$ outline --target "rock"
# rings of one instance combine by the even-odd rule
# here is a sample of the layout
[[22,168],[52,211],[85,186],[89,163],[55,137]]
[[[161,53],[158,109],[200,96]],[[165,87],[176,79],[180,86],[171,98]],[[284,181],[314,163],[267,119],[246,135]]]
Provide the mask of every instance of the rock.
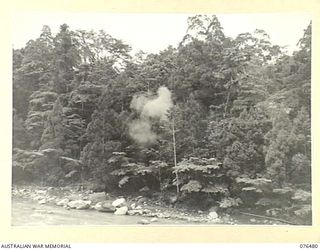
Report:
[[75,209],[79,209],[78,210],[82,209],[86,209],[90,207],[91,201],[77,200],[73,201],[71,201],[68,203],[68,207]]
[[110,201],[106,201],[104,202],[98,202],[94,207],[94,209],[100,212],[113,212],[111,213],[115,212],[116,208],[114,207]]
[[189,222],[198,222],[198,219],[196,218],[188,217],[187,220]]
[[151,211],[148,209],[144,209],[142,210],[143,214],[149,214]]
[[282,209],[273,208],[272,209],[268,209],[266,210],[266,214],[272,216],[278,216],[280,214],[281,210]]
[[138,224],[147,225],[145,224],[150,224],[150,222],[148,220],[144,219],[140,220],[138,223]]
[[199,214],[203,214],[203,211],[199,210],[196,212]]
[[75,195],[77,194],[72,194],[65,197],[71,201],[75,201],[81,199],[81,194]]
[[88,195],[88,201],[89,199],[92,203],[96,203],[101,202],[106,200],[106,196],[105,192],[98,192],[96,193],[92,193]]
[[133,210],[129,210],[128,213],[130,215],[142,215],[143,213],[143,211],[142,210],[134,209]]
[[273,204],[271,200],[272,199],[266,198],[262,198],[258,200],[255,204],[255,205],[262,206],[271,206]]
[[252,218],[251,217],[250,222],[255,223],[256,221],[256,219]]
[[65,198],[61,200],[56,203],[56,205],[61,206],[65,206],[69,203],[69,199]]
[[34,201],[39,201],[43,199],[44,199],[44,197],[39,195],[35,196],[33,198]]
[[125,203],[125,199],[123,198],[118,198],[120,199],[116,199],[116,200],[112,202],[112,206],[117,207],[119,207]]
[[156,215],[158,218],[170,218],[170,215],[162,213],[160,213]]
[[43,199],[39,201],[38,204],[46,204],[47,200],[46,202],[46,199]]
[[116,215],[126,215],[128,211],[128,207],[126,206],[124,206],[119,208],[113,213]]
[[208,219],[214,220],[218,219],[218,215],[215,211],[211,211],[213,212],[210,212],[208,216],[210,218]]
[[138,206],[134,209],[141,210],[143,208],[140,206]]
[[138,200],[139,203],[143,203],[147,201],[147,198],[143,197]]
[[36,190],[36,194],[44,195],[48,192],[46,190]]
[[159,220],[157,218],[153,218],[149,221],[152,222],[157,222]]
[[136,204],[134,203],[133,202],[130,206],[131,209],[135,209],[136,208]]

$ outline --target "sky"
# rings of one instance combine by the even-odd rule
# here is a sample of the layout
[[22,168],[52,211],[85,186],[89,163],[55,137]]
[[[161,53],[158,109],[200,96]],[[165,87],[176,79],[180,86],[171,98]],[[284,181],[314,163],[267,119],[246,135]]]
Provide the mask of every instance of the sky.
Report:
[[[64,23],[68,24],[71,30],[81,29],[88,30],[92,29],[97,31],[101,29],[116,38],[122,40],[131,46],[134,53],[140,50],[149,53],[157,53],[170,45],[175,46],[181,41],[187,29],[187,17],[195,14],[124,14],[104,13],[100,12],[94,13],[81,13],[71,12],[67,13],[59,12],[20,12],[15,15],[12,20],[12,43],[14,48],[21,48],[31,39],[36,39],[40,34],[43,25],[49,25],[53,33],[58,32],[59,26]],[[310,15],[303,13],[279,13],[275,14],[216,14],[224,30],[225,35],[234,38],[239,34],[245,32],[253,32],[256,28],[265,30],[270,37],[272,43],[282,46],[286,46],[289,53],[296,49],[296,44],[303,35],[304,30],[308,25],[311,20]]]

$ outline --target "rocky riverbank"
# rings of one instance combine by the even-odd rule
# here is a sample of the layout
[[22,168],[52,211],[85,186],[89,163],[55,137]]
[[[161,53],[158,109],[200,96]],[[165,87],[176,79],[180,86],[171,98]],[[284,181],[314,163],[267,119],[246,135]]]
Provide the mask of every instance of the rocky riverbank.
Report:
[[48,204],[62,207],[69,210],[71,209],[84,210],[90,209],[102,213],[112,213],[116,216],[138,216],[146,217],[137,223],[142,224],[152,224],[157,223],[158,219],[170,219],[181,220],[182,223],[199,223],[222,224],[236,224],[239,222],[226,214],[217,215],[219,214],[215,211],[189,211],[186,209],[179,209],[167,206],[164,205],[142,196],[130,196],[124,197],[111,194],[107,194],[104,192],[93,192],[89,190],[84,191],[80,191],[73,187],[50,187],[28,186],[13,186],[12,191],[12,196],[32,200],[36,202],[40,205]]
[[44,205],[49,205],[63,208],[67,210],[90,210],[99,213],[107,213],[113,216],[137,216],[142,218],[137,223],[142,225],[155,224],[161,220],[162,225],[164,220],[168,220],[168,225],[173,221],[183,224],[187,223],[198,224],[215,224],[234,225],[257,224],[269,225],[290,224],[280,220],[277,220],[263,216],[255,216],[250,209],[245,211],[250,213],[244,213],[239,210],[232,213],[223,212],[215,209],[215,207],[206,211],[196,210],[184,207],[180,208],[169,204],[155,198],[149,198],[139,195],[126,195],[126,197],[115,194],[110,194],[103,192],[94,192],[91,190],[79,190],[78,187],[69,186],[65,187],[52,187],[28,185],[17,185],[12,187],[12,197],[25,199],[34,202],[38,203],[39,206]]

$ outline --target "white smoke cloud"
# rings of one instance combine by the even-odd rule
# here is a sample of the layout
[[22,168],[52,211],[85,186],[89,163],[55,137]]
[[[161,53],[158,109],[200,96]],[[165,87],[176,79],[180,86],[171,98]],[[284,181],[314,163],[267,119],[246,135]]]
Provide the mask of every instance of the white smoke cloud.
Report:
[[148,117],[159,118],[163,120],[167,120],[168,119],[167,114],[168,110],[172,107],[171,92],[165,87],[160,87],[157,92],[158,95],[157,98],[150,100],[149,101],[145,103],[144,107],[143,107],[141,115],[145,117]]
[[168,88],[164,87],[160,87],[157,92],[157,96],[154,98],[149,98],[143,95],[134,96],[131,103],[130,107],[135,110],[140,114],[140,118],[137,120],[135,120],[129,124],[129,134],[137,143],[145,145],[154,143],[158,136],[152,131],[152,123],[150,118],[158,118],[163,121],[167,121],[168,119],[167,115],[169,110],[173,105],[171,97],[171,93]]
[[145,105],[148,101],[148,98],[144,95],[137,95],[135,96],[134,96],[131,102],[130,107],[131,109],[135,109],[140,114],[141,114],[143,109]]
[[151,130],[151,125],[149,120],[148,120],[138,119],[140,120],[135,120],[130,124],[129,129],[130,136],[138,143],[144,145],[153,143],[157,139],[157,135]]

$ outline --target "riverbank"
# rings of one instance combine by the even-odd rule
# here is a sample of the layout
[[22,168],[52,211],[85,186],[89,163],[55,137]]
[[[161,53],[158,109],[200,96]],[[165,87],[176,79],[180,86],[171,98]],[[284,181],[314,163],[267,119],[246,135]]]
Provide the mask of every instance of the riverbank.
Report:
[[[19,216],[19,206],[28,203],[33,210],[40,212],[39,218],[45,214],[51,214],[48,212],[60,208],[59,213],[67,217],[75,213],[68,213],[64,214],[61,209],[66,211],[75,212],[80,219],[81,215],[89,216],[87,222],[79,222],[79,224],[92,224],[96,225],[113,224],[140,224],[144,225],[171,224],[214,224],[235,225],[252,224],[275,225],[284,224],[282,222],[249,216],[238,213],[229,214],[212,210],[206,211],[196,210],[192,210],[185,208],[178,208],[161,202],[156,199],[148,198],[141,196],[127,195],[126,197],[113,194],[107,194],[103,192],[99,192],[95,193],[90,190],[83,191],[71,186],[65,187],[50,187],[27,185],[21,185],[12,187],[12,199],[16,203],[14,216]],[[77,224],[77,220],[70,220],[72,221],[67,223]],[[59,223],[64,224],[63,219],[59,218]],[[105,224],[102,219],[109,218]],[[99,218],[96,224],[94,216]],[[28,216],[25,212],[22,216]]]

